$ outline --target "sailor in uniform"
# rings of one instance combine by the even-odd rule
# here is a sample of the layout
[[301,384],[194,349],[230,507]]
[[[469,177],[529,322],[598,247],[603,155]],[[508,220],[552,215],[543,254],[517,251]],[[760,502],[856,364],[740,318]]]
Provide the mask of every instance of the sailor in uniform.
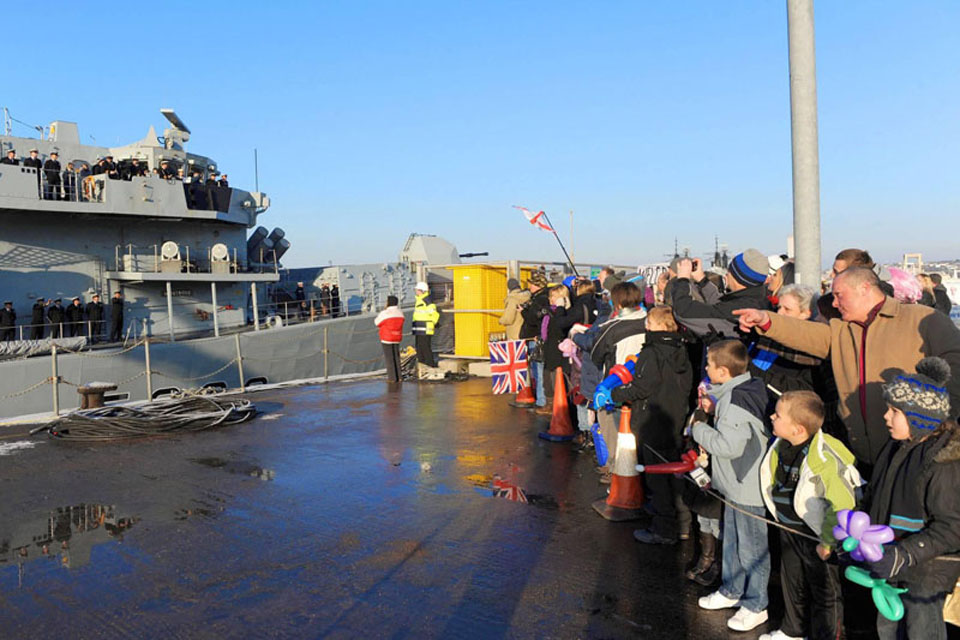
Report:
[[43,168],[46,184],[44,190],[44,200],[60,200],[61,172],[61,166],[58,160],[58,152],[55,150],[51,152],[49,159],[44,162]]
[[4,341],[10,341],[14,339],[15,332],[16,316],[12,301],[5,301],[4,306],[0,311],[0,338]]
[[100,298],[99,294],[93,294],[91,302],[87,304],[86,309],[87,318],[90,323],[90,339],[93,343],[97,342],[101,334],[104,315],[104,308]]
[[19,161],[16,157],[16,151],[12,149],[7,151],[6,157],[0,159],[0,163],[8,165],[19,166]]
[[74,337],[79,335],[83,335],[82,327],[83,317],[83,309],[79,297],[74,297],[71,304],[66,310],[65,314],[68,325],[69,336]]
[[30,150],[30,157],[23,160],[23,166],[33,168],[37,170],[37,176],[38,196],[42,195],[41,188],[41,176],[40,171],[42,167],[42,164],[38,156],[38,149],[35,148]]
[[160,177],[169,180],[171,180],[177,177],[177,173],[170,164],[168,160],[164,159],[165,160],[161,160],[159,173]]
[[110,341],[115,342],[120,341],[122,337],[123,315],[123,298],[120,291],[115,291],[111,303]]
[[120,179],[120,176],[117,165],[113,160],[113,155],[107,155],[105,159],[105,167],[108,178],[113,179]]
[[217,183],[219,187],[223,187],[225,188],[229,186],[227,174],[222,174],[220,178]]
[[42,340],[44,337],[45,312],[47,304],[42,297],[37,297],[32,307],[31,325],[31,340]]
[[47,317],[51,325],[51,336],[56,338],[63,337],[64,310],[61,304],[61,299],[59,298],[54,300],[54,304],[47,312]]

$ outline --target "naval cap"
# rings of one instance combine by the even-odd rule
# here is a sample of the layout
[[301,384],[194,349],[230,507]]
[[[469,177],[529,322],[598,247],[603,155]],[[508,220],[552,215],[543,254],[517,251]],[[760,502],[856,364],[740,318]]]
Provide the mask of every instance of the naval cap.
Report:
[[13,303],[14,302],[7,300],[9,301],[4,301],[4,305],[12,305]]
[[16,154],[16,151],[13,149],[9,149],[7,152],[8,156],[10,154]]
[[37,148],[32,148],[28,151],[31,153],[39,153],[39,152]]
[[61,298],[57,298],[53,301],[56,303],[60,303],[62,301]]

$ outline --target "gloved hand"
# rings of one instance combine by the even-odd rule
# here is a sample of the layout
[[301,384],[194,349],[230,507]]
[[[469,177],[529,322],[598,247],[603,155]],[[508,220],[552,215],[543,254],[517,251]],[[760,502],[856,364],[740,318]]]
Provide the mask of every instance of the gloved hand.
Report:
[[593,403],[596,408],[602,409],[612,405],[613,403],[610,390],[602,386],[598,386],[593,397]]
[[894,577],[906,566],[911,564],[909,554],[898,547],[898,545],[889,545],[884,547],[884,555],[879,561],[871,563],[866,563],[866,567],[870,572],[871,576],[878,579],[888,580]]

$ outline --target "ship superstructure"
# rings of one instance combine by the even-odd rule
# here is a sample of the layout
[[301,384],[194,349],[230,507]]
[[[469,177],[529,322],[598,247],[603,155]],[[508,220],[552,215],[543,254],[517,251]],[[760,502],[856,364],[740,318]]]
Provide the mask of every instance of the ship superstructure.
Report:
[[[247,232],[271,203],[265,194],[217,184],[218,167],[214,159],[186,151],[190,131],[173,110],[160,110],[171,124],[159,138],[152,125],[144,139],[118,148],[82,145],[76,123],[55,120],[42,140],[0,134],[0,158],[15,150],[19,166],[0,164],[0,274],[0,299],[12,301],[18,313],[17,325],[30,325],[30,309],[37,298],[62,298],[65,305],[76,295],[85,304],[97,292],[108,306],[114,290],[125,294],[124,332],[139,334],[144,326],[151,336],[212,331],[215,317],[220,328],[246,325],[251,286],[278,281],[278,261],[289,244],[278,228],[269,236],[274,239],[266,253],[259,242],[248,252]],[[34,147],[42,163],[57,152],[63,172],[71,162],[76,172],[51,189],[44,171],[22,165]],[[93,170],[100,158],[111,156],[118,167],[117,176],[79,174],[84,165]],[[130,172],[134,159],[143,170]]]

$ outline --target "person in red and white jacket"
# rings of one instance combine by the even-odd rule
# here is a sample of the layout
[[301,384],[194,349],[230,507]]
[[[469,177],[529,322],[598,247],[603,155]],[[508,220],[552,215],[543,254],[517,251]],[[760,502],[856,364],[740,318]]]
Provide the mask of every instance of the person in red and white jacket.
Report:
[[379,329],[379,336],[383,347],[386,364],[388,382],[400,382],[400,366],[399,345],[402,339],[404,316],[398,305],[398,300],[396,296],[390,295],[387,299],[387,307],[376,316],[375,324]]

